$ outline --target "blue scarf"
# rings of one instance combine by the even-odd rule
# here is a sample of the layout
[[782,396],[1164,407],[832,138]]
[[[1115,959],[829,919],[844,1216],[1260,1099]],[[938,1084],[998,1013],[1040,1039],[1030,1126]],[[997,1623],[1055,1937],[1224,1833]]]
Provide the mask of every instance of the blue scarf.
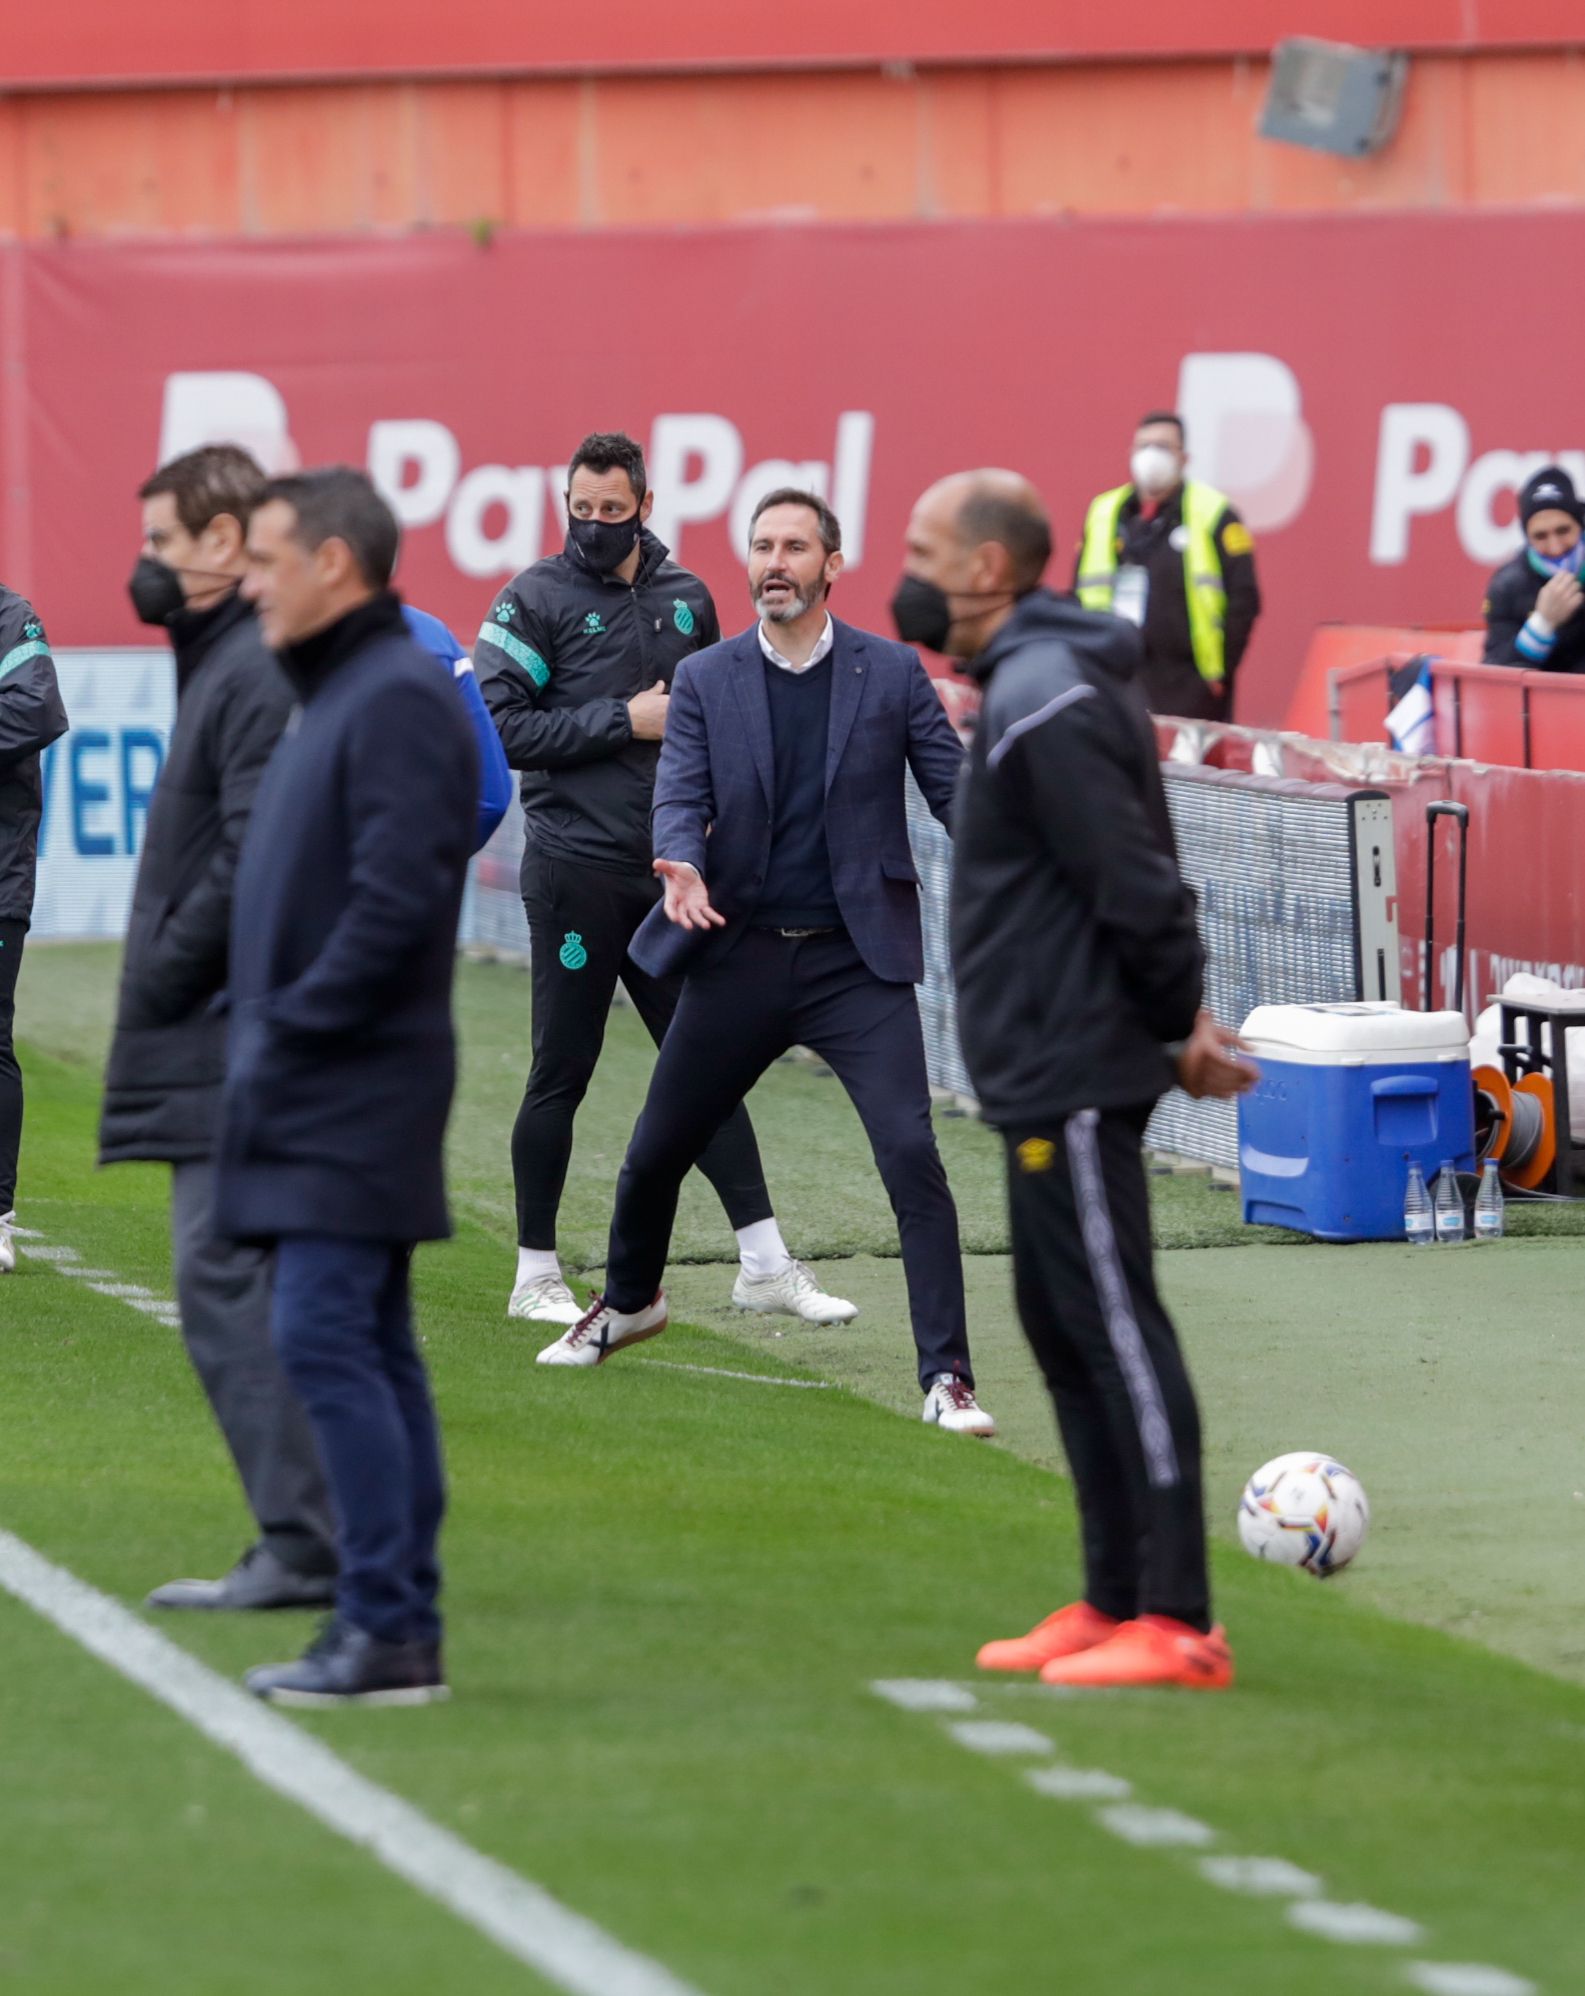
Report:
[[1563,572],[1580,575],[1585,557],[1585,534],[1581,539],[1559,560],[1549,559],[1527,545],[1526,553],[1530,564],[1537,573],[1548,576]]

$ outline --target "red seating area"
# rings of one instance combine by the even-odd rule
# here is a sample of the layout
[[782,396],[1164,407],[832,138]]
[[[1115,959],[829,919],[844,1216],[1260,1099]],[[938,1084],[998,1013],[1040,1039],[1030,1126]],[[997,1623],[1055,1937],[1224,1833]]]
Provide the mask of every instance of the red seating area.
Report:
[[[1434,657],[1430,661],[1433,709],[1435,755],[1523,769],[1585,771],[1585,677],[1535,672]],[[1328,738],[1341,741],[1386,742],[1390,675],[1413,653],[1400,649],[1381,657],[1332,671]]]

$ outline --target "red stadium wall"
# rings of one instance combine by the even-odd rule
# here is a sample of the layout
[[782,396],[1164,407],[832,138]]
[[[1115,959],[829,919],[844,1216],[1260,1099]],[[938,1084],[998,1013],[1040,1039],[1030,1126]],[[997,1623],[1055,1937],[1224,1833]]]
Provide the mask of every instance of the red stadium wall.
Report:
[[[728,624],[743,608],[741,533],[755,492],[790,475],[823,480],[848,525],[852,565],[839,604],[856,619],[883,624],[909,503],[929,479],[966,463],[1003,462],[1027,470],[1053,502],[1065,579],[1086,497],[1118,476],[1132,419],[1151,401],[1186,405],[1202,471],[1235,491],[1256,525],[1269,610],[1240,700],[1244,719],[1280,721],[1312,627],[1344,604],[1364,620],[1465,623],[1489,568],[1513,540],[1513,490],[1535,458],[1585,448],[1585,412],[1552,370],[1513,366],[1510,294],[1478,273],[1572,267],[1579,229],[1571,215],[1316,218],[1301,230],[1272,221],[1039,222],[502,235],[483,248],[453,236],[275,245],[17,246],[0,251],[1,575],[35,596],[58,643],[116,643],[137,633],[120,585],[135,548],[134,488],[163,452],[238,430],[273,459],[367,463],[394,489],[408,525],[403,585],[470,638],[500,576],[558,542],[556,469],[589,423],[624,424],[649,443],[666,530],[719,593]],[[1138,310],[1144,294],[1193,309]],[[634,311],[609,313],[614,286]],[[818,296],[817,325],[798,307]]]
[[[1158,57],[1242,55],[1269,49],[1274,33],[1269,0],[1135,0],[1126,8],[1055,7],[1050,0],[1004,0],[994,9],[972,10],[953,0],[805,0],[795,9],[745,7],[740,0],[604,0],[596,7],[555,8],[512,0],[452,0],[443,8],[394,7],[389,0],[322,0],[314,7],[215,8],[211,0],[164,0],[133,10],[121,0],[57,0],[6,23],[6,73],[11,86],[47,87],[92,81],[117,88],[137,80],[203,82],[380,74],[548,73],[961,61],[1089,60],[1120,55]],[[1580,19],[1570,0],[1377,0],[1312,0],[1287,16],[1279,32],[1417,50],[1548,46],[1578,39]]]

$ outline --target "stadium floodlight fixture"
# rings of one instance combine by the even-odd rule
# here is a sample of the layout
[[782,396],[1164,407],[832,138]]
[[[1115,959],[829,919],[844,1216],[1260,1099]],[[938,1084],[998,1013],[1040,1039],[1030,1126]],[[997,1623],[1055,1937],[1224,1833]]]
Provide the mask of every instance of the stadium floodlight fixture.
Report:
[[1371,50],[1305,37],[1290,37],[1276,44],[1270,82],[1259,124],[1260,136],[1336,155],[1359,158],[1381,151],[1396,134],[1408,70],[1408,56],[1400,52]]

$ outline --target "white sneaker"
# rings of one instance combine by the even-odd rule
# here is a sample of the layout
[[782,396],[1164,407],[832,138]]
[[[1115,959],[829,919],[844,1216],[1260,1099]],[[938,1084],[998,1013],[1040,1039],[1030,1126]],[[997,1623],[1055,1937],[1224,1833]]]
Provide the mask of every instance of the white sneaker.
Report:
[[12,1230],[15,1215],[14,1211],[0,1217],[0,1275],[16,1271],[16,1250]]
[[991,1437],[997,1433],[994,1417],[979,1405],[972,1389],[965,1382],[950,1375],[942,1374],[935,1379],[925,1399],[922,1418],[928,1424],[934,1424],[951,1431],[981,1437]]
[[786,1314],[817,1325],[845,1324],[859,1315],[857,1305],[824,1292],[810,1267],[794,1258],[783,1270],[771,1276],[752,1276],[740,1269],[734,1284],[730,1301],[739,1309],[764,1314]]
[[571,1330],[538,1353],[537,1362],[543,1365],[590,1367],[598,1365],[623,1347],[658,1336],[667,1329],[668,1315],[665,1293],[662,1289],[644,1310],[629,1314],[610,1309],[598,1295]]
[[575,1326],[585,1312],[558,1271],[552,1272],[518,1284],[511,1294],[507,1311],[508,1318],[555,1325]]

